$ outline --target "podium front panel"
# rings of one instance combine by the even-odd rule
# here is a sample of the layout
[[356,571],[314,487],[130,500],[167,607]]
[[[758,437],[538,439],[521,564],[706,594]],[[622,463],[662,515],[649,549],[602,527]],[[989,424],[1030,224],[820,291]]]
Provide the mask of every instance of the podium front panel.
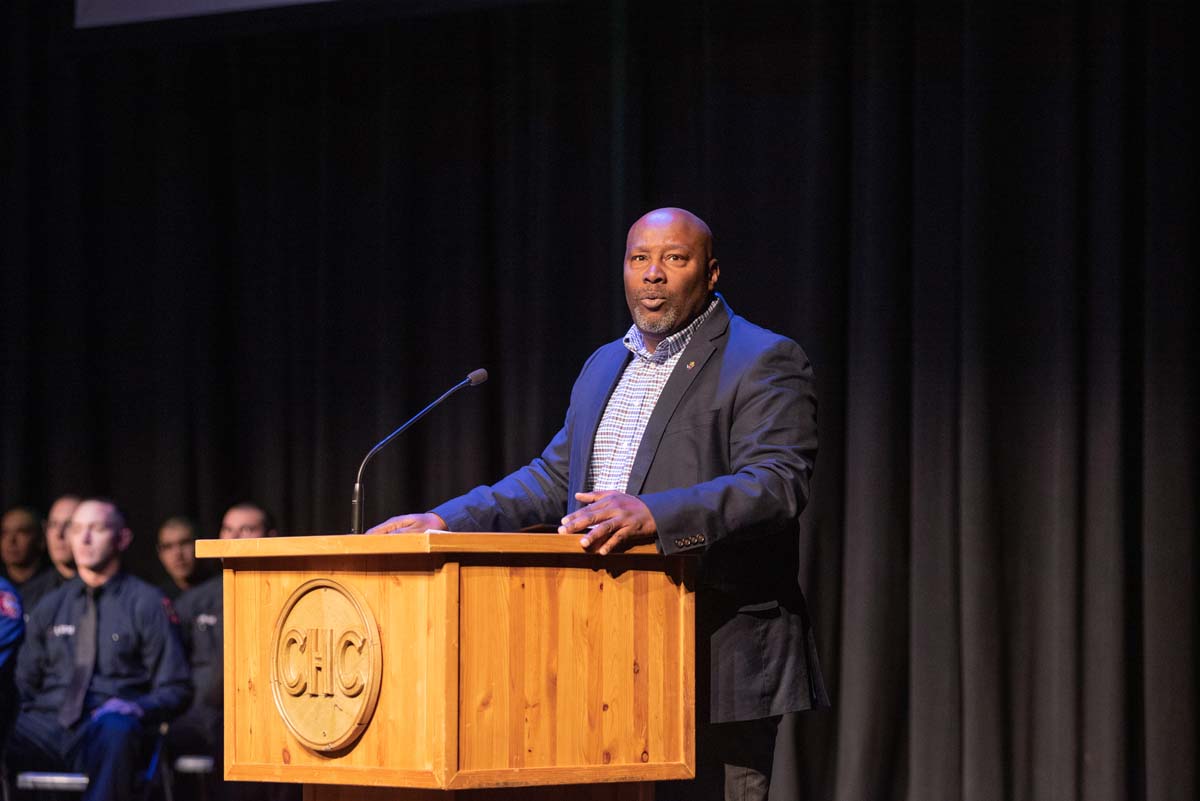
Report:
[[[454,719],[446,713],[457,705],[457,621],[458,565],[437,556],[324,557],[317,558],[252,560],[224,572],[226,644],[225,743],[226,776],[231,779],[297,781],[327,783],[377,783],[410,787],[442,787],[449,767],[456,765]],[[305,745],[304,718],[294,714],[286,720],[277,696],[289,697],[272,686],[274,668],[299,679],[306,671],[314,674],[299,699],[315,707],[314,720],[351,702],[341,685],[352,683],[337,676],[338,662],[361,662],[361,654],[339,655],[336,641],[343,631],[321,619],[288,621],[287,628],[306,636],[311,631],[321,634],[302,646],[297,642],[285,649],[273,635],[289,599],[316,576],[362,595],[374,618],[382,671],[376,707],[358,737],[346,746],[323,752]],[[323,665],[310,666],[310,655],[319,646]],[[317,727],[311,737],[342,733]],[[317,591],[337,596],[336,589]]]

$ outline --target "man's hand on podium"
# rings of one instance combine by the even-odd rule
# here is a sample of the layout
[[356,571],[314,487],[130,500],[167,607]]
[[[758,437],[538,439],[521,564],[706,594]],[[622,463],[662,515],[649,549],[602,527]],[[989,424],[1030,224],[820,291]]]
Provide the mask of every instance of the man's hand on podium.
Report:
[[638,497],[610,490],[575,494],[576,499],[587,505],[564,517],[558,530],[560,534],[583,533],[579,544],[584,548],[604,556],[614,550],[619,551],[634,544],[652,541],[657,537],[657,525],[650,510]]
[[411,514],[396,516],[368,530],[365,534],[421,533],[430,530],[446,530],[445,521],[438,515],[431,513]]

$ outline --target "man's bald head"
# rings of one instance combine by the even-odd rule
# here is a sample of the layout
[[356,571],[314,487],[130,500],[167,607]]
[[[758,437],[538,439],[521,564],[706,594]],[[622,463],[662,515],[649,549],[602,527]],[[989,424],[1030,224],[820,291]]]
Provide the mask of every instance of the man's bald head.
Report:
[[647,225],[660,226],[676,224],[692,229],[698,240],[703,245],[706,260],[712,258],[714,243],[712,231],[705,221],[693,213],[685,209],[674,207],[663,207],[646,213],[632,225],[627,235],[627,248],[639,226]]

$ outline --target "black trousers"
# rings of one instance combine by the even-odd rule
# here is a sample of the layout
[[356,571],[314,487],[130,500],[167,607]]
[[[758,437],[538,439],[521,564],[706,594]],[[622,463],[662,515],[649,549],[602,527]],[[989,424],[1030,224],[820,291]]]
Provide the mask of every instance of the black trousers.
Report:
[[755,720],[716,724],[702,723],[697,727],[697,774],[695,780],[658,783],[656,790],[656,801],[766,801],[771,781],[775,744],[781,717],[775,716]]
[[5,758],[12,781],[20,771],[56,771],[86,773],[90,780],[82,798],[86,801],[125,801],[133,796],[135,776],[143,767],[148,743],[153,740],[154,732],[147,732],[139,720],[131,716],[112,713],[102,715],[94,720],[87,716],[70,728],[62,728],[54,712],[26,711],[18,715],[9,741]]

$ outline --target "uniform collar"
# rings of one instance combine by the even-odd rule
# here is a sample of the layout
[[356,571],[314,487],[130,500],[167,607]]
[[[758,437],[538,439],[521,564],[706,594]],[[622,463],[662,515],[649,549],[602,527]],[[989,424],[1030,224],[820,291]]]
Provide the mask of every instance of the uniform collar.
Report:
[[84,595],[90,589],[94,598],[98,598],[101,594],[105,594],[117,591],[124,581],[125,575],[123,571],[119,571],[98,587],[91,588],[77,575],[66,582],[66,586],[70,587],[69,592],[73,595]]

